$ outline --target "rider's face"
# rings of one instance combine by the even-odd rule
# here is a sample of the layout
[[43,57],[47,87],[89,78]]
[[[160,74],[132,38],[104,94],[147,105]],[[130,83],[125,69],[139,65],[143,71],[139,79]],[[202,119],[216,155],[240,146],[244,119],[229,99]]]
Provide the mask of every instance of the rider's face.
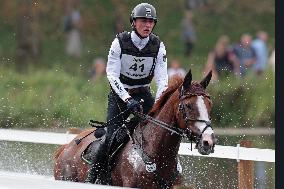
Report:
[[143,37],[148,37],[152,31],[155,24],[154,20],[153,19],[145,18],[137,18],[134,22],[137,32]]

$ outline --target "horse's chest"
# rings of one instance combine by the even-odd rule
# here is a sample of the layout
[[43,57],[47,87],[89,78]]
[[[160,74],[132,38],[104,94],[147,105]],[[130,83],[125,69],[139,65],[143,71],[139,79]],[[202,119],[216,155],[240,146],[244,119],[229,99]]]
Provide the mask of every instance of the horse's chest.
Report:
[[127,158],[129,163],[132,167],[135,174],[138,182],[143,185],[145,184],[149,186],[153,184],[156,185],[157,181],[157,174],[162,177],[166,178],[169,176],[168,173],[171,172],[181,173],[180,164],[176,165],[177,164],[173,163],[166,165],[162,165],[158,163],[154,162],[144,162],[140,153],[134,149],[132,149],[132,151],[128,154],[128,158]]

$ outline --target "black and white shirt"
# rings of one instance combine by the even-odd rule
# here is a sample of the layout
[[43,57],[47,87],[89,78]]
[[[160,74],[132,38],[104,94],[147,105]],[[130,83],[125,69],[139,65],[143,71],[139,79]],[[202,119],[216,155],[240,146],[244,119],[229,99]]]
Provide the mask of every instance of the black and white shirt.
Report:
[[[159,41],[157,56],[149,55],[149,53],[145,52],[141,54],[138,52],[143,52],[144,48],[145,48],[149,41],[150,37],[144,38],[142,39],[138,37],[134,31],[128,34],[132,42],[134,51],[131,53],[131,49],[127,52],[122,52],[121,41],[116,37],[112,43],[109,53],[106,71],[108,80],[109,80],[110,84],[113,89],[123,101],[124,101],[131,96],[128,93],[124,88],[133,88],[149,86],[152,79],[151,74],[156,82],[157,87],[156,100],[160,97],[163,91],[167,88],[168,84],[167,65],[166,52],[165,45]],[[135,52],[135,49],[139,49]]]

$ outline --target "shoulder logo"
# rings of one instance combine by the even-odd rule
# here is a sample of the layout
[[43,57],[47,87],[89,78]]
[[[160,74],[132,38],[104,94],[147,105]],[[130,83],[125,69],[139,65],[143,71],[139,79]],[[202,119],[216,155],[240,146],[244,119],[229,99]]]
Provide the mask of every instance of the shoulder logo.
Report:
[[165,54],[163,56],[163,61],[166,62],[167,60],[167,58]]

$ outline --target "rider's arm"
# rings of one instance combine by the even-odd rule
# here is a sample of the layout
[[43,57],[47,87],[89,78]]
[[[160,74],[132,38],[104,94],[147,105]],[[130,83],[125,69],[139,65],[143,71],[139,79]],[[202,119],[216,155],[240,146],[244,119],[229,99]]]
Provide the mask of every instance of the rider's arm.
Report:
[[107,65],[106,69],[107,77],[112,88],[124,102],[125,100],[131,97],[125,89],[119,78],[120,74],[121,66],[121,58],[120,60],[121,48],[119,42],[117,38],[115,38],[115,39],[112,43],[111,47],[109,51]]
[[157,101],[161,95],[163,91],[164,91],[167,89],[168,85],[168,79],[167,68],[167,64],[166,51],[165,46],[163,42],[161,42],[160,45],[159,51],[157,57],[157,62],[155,68],[154,75],[154,79],[156,83],[157,87],[157,91],[155,101]]

